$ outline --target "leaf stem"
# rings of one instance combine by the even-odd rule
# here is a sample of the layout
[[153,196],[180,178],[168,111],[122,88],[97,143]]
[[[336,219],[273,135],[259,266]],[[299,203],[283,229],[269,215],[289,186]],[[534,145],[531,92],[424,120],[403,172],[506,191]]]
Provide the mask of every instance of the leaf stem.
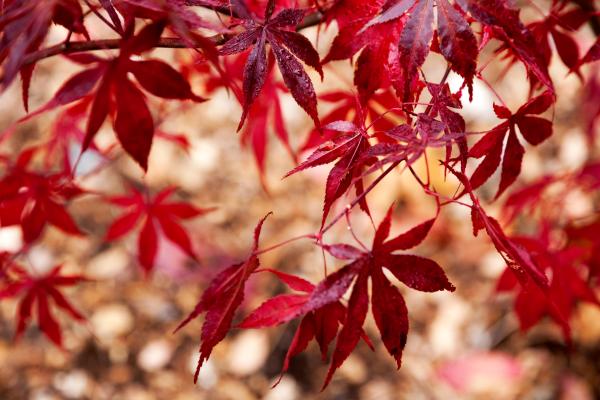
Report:
[[348,229],[350,232],[355,241],[367,252],[371,251],[360,241],[360,240],[355,233],[352,227],[349,215],[350,215],[349,211],[351,210],[347,209],[345,215]]
[[260,249],[254,252],[253,255],[256,256],[263,254],[276,249],[283,246],[295,241],[297,241],[303,239],[314,239],[316,238],[314,234],[305,234],[300,236],[299,236],[288,239],[284,241],[268,247],[263,249]]
[[500,95],[490,83],[479,73],[477,76],[489,89],[505,108],[509,108],[508,107],[506,103]]
[[90,12],[94,14],[97,17],[106,25],[120,36],[123,34],[119,31],[113,23],[112,23],[107,19],[99,12],[98,13],[97,7],[95,7],[91,4],[90,4],[89,0],[84,0],[85,4],[89,7]]

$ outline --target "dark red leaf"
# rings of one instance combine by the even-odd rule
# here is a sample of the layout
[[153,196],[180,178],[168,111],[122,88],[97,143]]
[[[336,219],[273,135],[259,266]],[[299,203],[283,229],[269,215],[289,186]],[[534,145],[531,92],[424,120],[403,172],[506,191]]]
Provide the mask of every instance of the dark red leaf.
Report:
[[82,145],[82,149],[85,150],[89,147],[92,142],[94,137],[101,127],[107,116],[110,111],[112,70],[109,69],[102,79],[96,92],[96,94],[92,103],[89,117],[86,129],[86,134]]
[[272,41],[271,42],[271,47],[275,55],[276,60],[286,85],[289,89],[296,102],[307,112],[317,126],[320,125],[317,110],[317,101],[315,92],[311,81],[302,66],[292,54],[284,48]]
[[390,354],[396,361],[398,369],[401,365],[402,352],[406,344],[409,327],[408,312],[406,305],[402,296],[398,290],[387,280],[380,269],[372,273],[372,312],[383,343]]
[[166,238],[175,244],[183,250],[189,255],[193,258],[197,258],[193,249],[191,241],[185,229],[183,229],[180,225],[170,218],[166,217],[158,217],[157,219]]
[[470,181],[472,189],[476,189],[477,188],[487,181],[496,170],[500,164],[502,155],[503,140],[507,129],[507,127],[501,128],[503,129],[490,131],[488,134],[472,147],[469,153],[470,156],[476,157],[488,153],[482,161],[472,175]]
[[411,95],[414,88],[414,82],[418,75],[418,70],[423,64],[429,52],[431,42],[433,35],[433,0],[420,0],[412,11],[401,34],[399,43],[400,53],[400,65],[404,73],[403,78],[404,83],[402,95],[404,99],[415,97]]
[[284,373],[288,370],[291,359],[298,354],[305,350],[309,343],[315,335],[313,318],[307,318],[303,318],[293,337],[285,357],[279,379],[274,385],[277,385]]
[[67,233],[74,235],[81,235],[82,233],[79,229],[74,221],[70,215],[65,210],[61,205],[57,204],[52,201],[45,201],[43,205],[44,212],[46,216],[48,222],[53,225]]
[[227,41],[219,50],[220,55],[229,55],[236,54],[242,52],[254,44],[255,41],[262,35],[261,30],[256,28],[254,29],[250,29],[241,33]]
[[198,102],[206,101],[193,93],[189,84],[179,72],[164,62],[156,60],[145,60],[143,61],[132,61],[129,65],[129,70],[133,73],[137,80],[144,89],[156,96],[168,99],[189,99]]
[[466,20],[447,0],[436,0],[437,8],[438,28],[437,32],[440,39],[440,50],[446,59],[451,63],[452,69],[464,77],[468,86],[471,87],[476,70],[478,50],[477,41]]
[[138,259],[140,264],[146,273],[150,272],[154,265],[154,261],[158,251],[158,239],[156,229],[152,220],[153,219],[147,218],[141,230],[138,241]]
[[518,111],[514,114],[521,116],[528,114],[532,114],[537,115],[542,113],[549,109],[556,100],[556,99],[553,93],[549,91],[546,91],[541,94],[531,99],[526,103],[518,109]]
[[241,129],[241,128],[249,111],[250,107],[259,94],[264,84],[267,73],[267,64],[265,44],[266,44],[266,35],[263,30],[260,35],[247,60],[244,72],[244,81],[243,85],[244,99],[244,110],[237,130]]
[[135,87],[133,83],[126,79],[116,83],[115,92],[117,113],[115,119],[114,128],[120,143],[125,151],[146,171],[148,166],[148,158],[152,144],[154,132],[154,124],[152,116],[146,104],[144,96],[140,90]]
[[224,338],[231,326],[234,315],[243,300],[245,284],[250,276],[259,266],[259,261],[255,253],[258,247],[258,240],[267,214],[257,225],[254,232],[254,242],[250,256],[244,262],[233,265],[222,272],[213,280],[201,298],[194,311],[179,325],[178,330],[205,311],[206,315],[202,328],[200,352],[200,356],[194,380],[197,381],[201,366],[209,357],[214,347]]
[[306,303],[303,307],[301,313],[308,313],[324,306],[338,301],[344,294],[350,286],[356,275],[363,266],[364,264],[363,260],[359,260],[347,265],[341,269],[329,275],[315,287]]
[[144,26],[139,32],[138,34],[132,37],[128,37],[125,41],[122,47],[122,53],[127,54],[141,54],[154,48],[159,41],[165,26],[165,21],[161,20]]
[[394,238],[388,240],[379,247],[381,251],[389,253],[400,250],[406,250],[417,246],[425,239],[432,227],[436,219],[435,217],[412,228],[406,232],[399,235]]
[[558,54],[563,62],[569,69],[574,70],[577,66],[579,62],[579,49],[576,41],[572,37],[557,30],[552,30],[552,36],[554,40]]
[[305,303],[307,299],[307,295],[286,294],[277,296],[266,301],[242,321],[238,326],[240,328],[260,328],[274,326],[287,322],[297,317],[302,307]]
[[326,378],[322,388],[324,388],[328,385],[335,371],[339,368],[354,349],[358,343],[363,332],[362,328],[368,309],[369,304],[368,289],[368,271],[364,271],[359,274],[348,304],[348,310],[343,327],[338,337],[331,364]]
[[274,274],[283,282],[292,289],[295,290],[308,293],[314,289],[314,285],[304,279],[297,276],[288,274],[283,272],[267,268],[262,270],[270,272]]
[[413,255],[391,255],[386,257],[384,266],[392,272],[396,278],[408,286],[416,290],[427,292],[433,292],[442,290],[455,291],[454,287],[449,281],[441,267],[437,263],[432,260]]
[[300,9],[284,9],[271,18],[272,8],[270,2],[265,10],[265,21],[257,21],[249,13],[245,12],[240,17],[244,19],[247,30],[227,41],[220,50],[220,54],[235,54],[253,46],[245,65],[243,84],[243,114],[237,130],[243,126],[252,105],[256,100],[264,85],[268,70],[266,51],[266,43],[269,42],[286,85],[296,101],[318,125],[319,121],[316,106],[316,95],[311,81],[296,57],[314,68],[322,75],[321,67],[318,54],[307,39],[294,32],[290,32],[287,28],[293,28],[301,22],[304,16],[304,11]]
[[503,160],[501,177],[498,191],[496,195],[496,198],[500,196],[516,179],[520,175],[522,161],[525,150],[519,142],[514,129],[511,128],[509,132]]
[[590,48],[581,61],[580,64],[584,64],[600,60],[600,37],[599,37],[591,48]]
[[552,122],[542,118],[529,116],[524,116],[518,118],[516,123],[522,136],[532,145],[537,145],[541,143],[551,136],[553,131],[553,126]]
[[503,41],[506,45],[534,76],[551,91],[555,91],[542,54],[537,46],[534,38],[530,31],[523,25],[519,18],[519,11],[515,9],[511,8],[511,3],[504,0],[459,0],[458,2],[464,10],[466,10],[478,21],[485,26],[490,28],[496,38]]
[[78,73],[73,76],[63,84],[48,103],[19,120],[20,123],[42,113],[53,109],[73,102],[79,100],[90,93],[102,76],[104,72],[104,68],[100,67],[95,67]]
[[380,14],[376,17],[369,21],[363,28],[364,30],[372,26],[377,24],[381,24],[399,18],[405,14],[414,4],[416,0],[400,0],[398,1],[387,1],[384,7],[387,6],[387,9]]
[[114,26],[119,32],[123,32],[123,28],[121,22],[121,21],[114,7],[113,2],[112,0],[99,0],[99,1],[102,6],[107,12]]
[[320,61],[319,55],[312,45],[310,41],[299,33],[281,30],[272,32],[274,36],[287,47],[289,51],[306,64],[316,70],[320,75],[323,80],[323,72]]

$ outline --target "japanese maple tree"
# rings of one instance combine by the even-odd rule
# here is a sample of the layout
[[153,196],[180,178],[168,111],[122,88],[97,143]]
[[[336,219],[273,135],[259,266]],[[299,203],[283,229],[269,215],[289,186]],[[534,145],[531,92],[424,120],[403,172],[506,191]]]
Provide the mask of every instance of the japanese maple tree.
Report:
[[[600,60],[600,16],[593,1],[551,0],[537,6],[536,1],[482,0],[6,0],[0,3],[0,91],[21,83],[25,115],[0,132],[0,227],[17,226],[22,230],[23,247],[14,253],[0,253],[0,301],[17,298],[16,337],[21,336],[34,315],[39,329],[59,347],[63,343],[55,309],[80,322],[86,318],[61,291],[62,287],[86,284],[85,276],[63,274],[61,265],[40,274],[24,265],[29,251],[50,225],[72,236],[95,236],[106,242],[137,234],[137,262],[147,276],[152,273],[161,242],[170,241],[196,263],[201,258],[183,222],[202,216],[213,209],[171,198],[185,193],[177,188],[138,187],[123,177],[127,192],[118,195],[87,190],[82,185],[81,159],[93,152],[99,159],[98,166],[87,174],[97,174],[125,153],[144,171],[165,166],[148,163],[155,139],[169,140],[188,151],[192,145],[185,137],[161,129],[163,100],[184,107],[203,107],[217,91],[225,89],[240,106],[239,140],[253,151],[262,184],[268,190],[266,177],[269,136],[274,133],[296,164],[285,177],[328,165],[321,224],[303,235],[263,249],[259,240],[267,216],[258,222],[247,258],[219,272],[204,290],[197,305],[177,329],[204,314],[200,338],[200,357],[195,379],[202,379],[201,368],[217,345],[234,329],[261,329],[292,323],[296,328],[281,370],[283,374],[314,338],[330,365],[323,388],[361,341],[372,347],[379,340],[400,369],[403,350],[410,337],[410,313],[397,283],[421,292],[458,291],[437,261],[421,256],[415,248],[425,241],[439,217],[450,204],[468,208],[474,236],[483,231],[507,265],[497,284],[497,291],[515,293],[514,310],[524,331],[548,316],[560,326],[567,342],[571,340],[570,316],[577,301],[600,305],[597,295],[600,276],[600,216],[598,212],[600,165],[597,152],[592,151],[578,171],[556,171],[528,184],[520,178],[526,152],[553,139],[554,107],[561,96],[553,64],[559,61],[586,86],[586,126],[590,148],[597,146],[600,86],[594,75],[594,62]],[[372,221],[369,194],[391,173],[412,176],[414,190],[435,201],[437,215],[398,235],[391,235],[396,199],[378,224]],[[315,250],[341,261],[335,268],[326,268],[323,279],[313,283],[297,275],[261,265],[261,255],[299,239],[312,242]],[[51,58],[78,68],[41,107],[28,111],[37,66]],[[111,204],[121,212],[104,231],[85,229],[69,206],[83,196]],[[477,85],[488,87],[496,97],[491,110],[500,122],[474,133],[463,111],[463,102],[478,101]],[[504,100],[486,74],[489,64],[505,70],[519,64],[522,84],[529,87],[529,98]],[[246,285],[258,276],[283,283],[289,291],[267,299],[250,314],[242,314]],[[24,123],[45,114],[55,118],[42,140],[11,155],[8,144]],[[286,125],[281,97],[289,94],[314,126],[305,136]],[[353,85],[320,91],[318,82],[336,74],[336,62],[342,60],[353,65]],[[574,192],[589,194],[596,206],[583,218],[574,218],[564,211],[564,201]],[[374,226],[368,247],[352,228],[351,215],[364,213]],[[440,166],[454,191],[437,191],[429,171]],[[346,223],[355,243],[340,243],[332,228]],[[161,59],[151,52],[159,47],[186,56]],[[310,27],[333,33],[311,41],[304,33]],[[112,145],[97,139],[103,127],[115,132]],[[441,80],[429,77],[427,64],[441,66]],[[378,333],[364,326],[370,308]],[[494,202],[499,204],[500,213],[486,209]],[[523,219],[529,229],[519,230]]]

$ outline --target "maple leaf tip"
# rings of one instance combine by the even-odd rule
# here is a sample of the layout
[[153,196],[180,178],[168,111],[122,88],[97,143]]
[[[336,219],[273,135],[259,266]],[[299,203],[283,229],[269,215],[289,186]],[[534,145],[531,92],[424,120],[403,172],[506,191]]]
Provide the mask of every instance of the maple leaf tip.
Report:
[[188,324],[192,319],[189,315],[188,317],[181,322],[179,324],[173,331],[172,334],[176,334],[178,332]]
[[192,100],[197,103],[201,103],[205,102],[209,100],[208,98],[204,98],[204,97],[193,94],[191,98],[191,100]]
[[333,372],[331,368],[331,366],[323,385],[320,390],[320,392],[322,392],[326,389],[330,382],[333,376]]

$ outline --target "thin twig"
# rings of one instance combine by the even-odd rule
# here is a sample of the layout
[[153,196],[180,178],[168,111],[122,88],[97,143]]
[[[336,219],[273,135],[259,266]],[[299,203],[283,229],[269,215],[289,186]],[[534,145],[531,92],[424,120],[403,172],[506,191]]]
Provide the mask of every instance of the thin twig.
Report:
[[89,8],[90,12],[92,12],[97,17],[106,25],[112,30],[120,36],[123,33],[118,30],[116,26],[102,15],[97,9],[97,8],[90,4],[88,0],[84,0],[84,1]]
[[309,234],[304,234],[306,235],[302,235],[288,239],[284,241],[268,247],[266,248],[256,250],[252,255],[257,256],[268,252],[276,249],[293,242],[303,239],[315,239],[315,235]]
[[354,239],[359,245],[361,247],[367,252],[369,252],[369,249],[360,241],[352,227],[349,215],[349,210],[348,208],[346,213],[345,213],[347,224],[348,229]]

